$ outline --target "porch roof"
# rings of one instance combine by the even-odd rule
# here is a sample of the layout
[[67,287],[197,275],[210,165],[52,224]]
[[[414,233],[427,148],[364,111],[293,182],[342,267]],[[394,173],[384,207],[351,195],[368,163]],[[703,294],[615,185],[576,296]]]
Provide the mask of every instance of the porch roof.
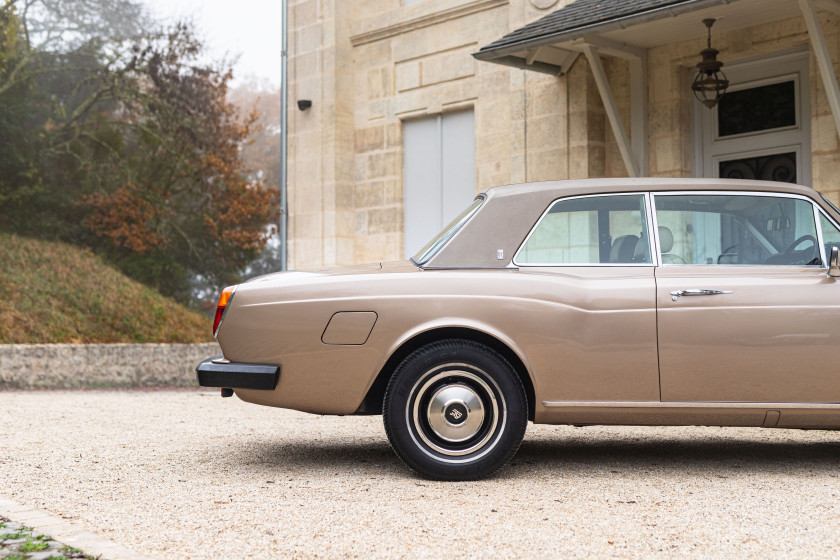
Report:
[[518,29],[483,47],[473,56],[477,59],[558,75],[566,72],[582,49],[583,43],[598,44],[600,53],[610,56],[621,56],[655,46],[681,41],[706,38],[706,29],[702,22],[705,17],[718,19],[712,32],[716,34],[802,15],[796,0],[576,0],[570,4]]
[[479,53],[483,54],[531,43],[537,39],[551,38],[557,40],[561,39],[562,35],[578,30],[602,26],[610,22],[632,19],[645,14],[650,14],[667,7],[696,4],[699,0],[577,0],[567,6],[510,33],[480,49]]
[[[580,55],[584,55],[590,66],[626,168],[631,177],[646,175],[648,170],[647,119],[648,91],[647,52],[650,47],[705,38],[707,31],[701,20],[708,18],[716,20],[714,33],[719,34],[794,17],[804,18],[839,137],[840,133],[840,89],[817,13],[818,8],[840,15],[840,0],[576,0],[570,4],[502,37],[473,54],[476,59],[559,76],[566,73]],[[618,57],[629,61],[631,109],[631,135],[627,134],[600,56]]]

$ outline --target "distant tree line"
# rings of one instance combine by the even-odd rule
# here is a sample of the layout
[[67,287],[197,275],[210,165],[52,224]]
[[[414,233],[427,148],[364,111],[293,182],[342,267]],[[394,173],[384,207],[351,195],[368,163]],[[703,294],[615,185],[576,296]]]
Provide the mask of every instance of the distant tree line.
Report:
[[131,276],[185,303],[195,299],[196,285],[215,286],[239,281],[239,274],[259,255],[272,231],[267,225],[276,218],[276,198],[260,173],[248,172],[241,150],[258,131],[256,111],[243,117],[228,99],[229,65],[200,63],[202,44],[187,23],[164,29],[149,20],[135,0],[0,0],[0,229],[39,238],[58,239],[93,248]]

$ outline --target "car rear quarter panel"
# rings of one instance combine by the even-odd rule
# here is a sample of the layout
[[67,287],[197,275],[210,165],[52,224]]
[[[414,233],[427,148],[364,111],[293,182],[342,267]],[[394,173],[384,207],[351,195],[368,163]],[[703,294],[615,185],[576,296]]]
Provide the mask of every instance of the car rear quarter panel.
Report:
[[[281,275],[271,282],[246,283],[238,288],[218,337],[226,358],[232,361],[281,365],[280,381],[275,391],[237,390],[237,395],[245,401],[324,414],[350,414],[356,411],[377,375],[393,352],[415,335],[441,327],[463,327],[486,333],[501,341],[520,357],[531,378],[537,399],[537,420],[543,414],[541,400],[658,400],[654,295],[651,285],[652,268],[604,269],[596,279],[538,271],[493,270],[425,271],[406,265],[373,273],[353,275]],[[373,312],[379,317],[367,341],[361,345],[326,345],[321,336],[334,313],[342,311]],[[605,311],[624,307],[612,320],[612,340],[604,336]],[[626,288],[618,300],[611,280],[623,277]]]

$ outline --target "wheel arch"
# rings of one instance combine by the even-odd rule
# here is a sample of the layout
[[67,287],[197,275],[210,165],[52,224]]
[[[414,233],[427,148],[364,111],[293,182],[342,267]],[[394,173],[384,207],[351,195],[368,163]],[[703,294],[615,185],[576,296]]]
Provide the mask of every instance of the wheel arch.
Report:
[[528,419],[534,421],[536,406],[535,391],[533,381],[525,364],[517,353],[497,337],[482,331],[467,327],[440,327],[417,333],[403,342],[390,356],[375,378],[357,411],[356,414],[381,414],[383,401],[388,382],[400,363],[414,351],[428,344],[447,339],[460,339],[473,341],[492,348],[507,360],[515,370],[525,389],[528,402]]

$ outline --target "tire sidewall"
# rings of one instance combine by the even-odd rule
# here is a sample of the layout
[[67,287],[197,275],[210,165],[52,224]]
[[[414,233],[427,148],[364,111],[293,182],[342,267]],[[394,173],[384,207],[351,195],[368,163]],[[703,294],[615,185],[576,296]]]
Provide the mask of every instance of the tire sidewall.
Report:
[[[468,340],[447,340],[422,347],[404,360],[390,380],[386,393],[383,409],[385,429],[392,446],[403,461],[411,468],[424,477],[442,480],[469,480],[488,476],[507,462],[515,453],[523,437],[527,423],[527,399],[520,379],[510,364],[498,353],[486,346]],[[481,372],[491,386],[498,391],[498,425],[486,446],[471,454],[455,458],[443,457],[414,435],[407,410],[415,387],[432,370],[446,364],[465,364]]]

